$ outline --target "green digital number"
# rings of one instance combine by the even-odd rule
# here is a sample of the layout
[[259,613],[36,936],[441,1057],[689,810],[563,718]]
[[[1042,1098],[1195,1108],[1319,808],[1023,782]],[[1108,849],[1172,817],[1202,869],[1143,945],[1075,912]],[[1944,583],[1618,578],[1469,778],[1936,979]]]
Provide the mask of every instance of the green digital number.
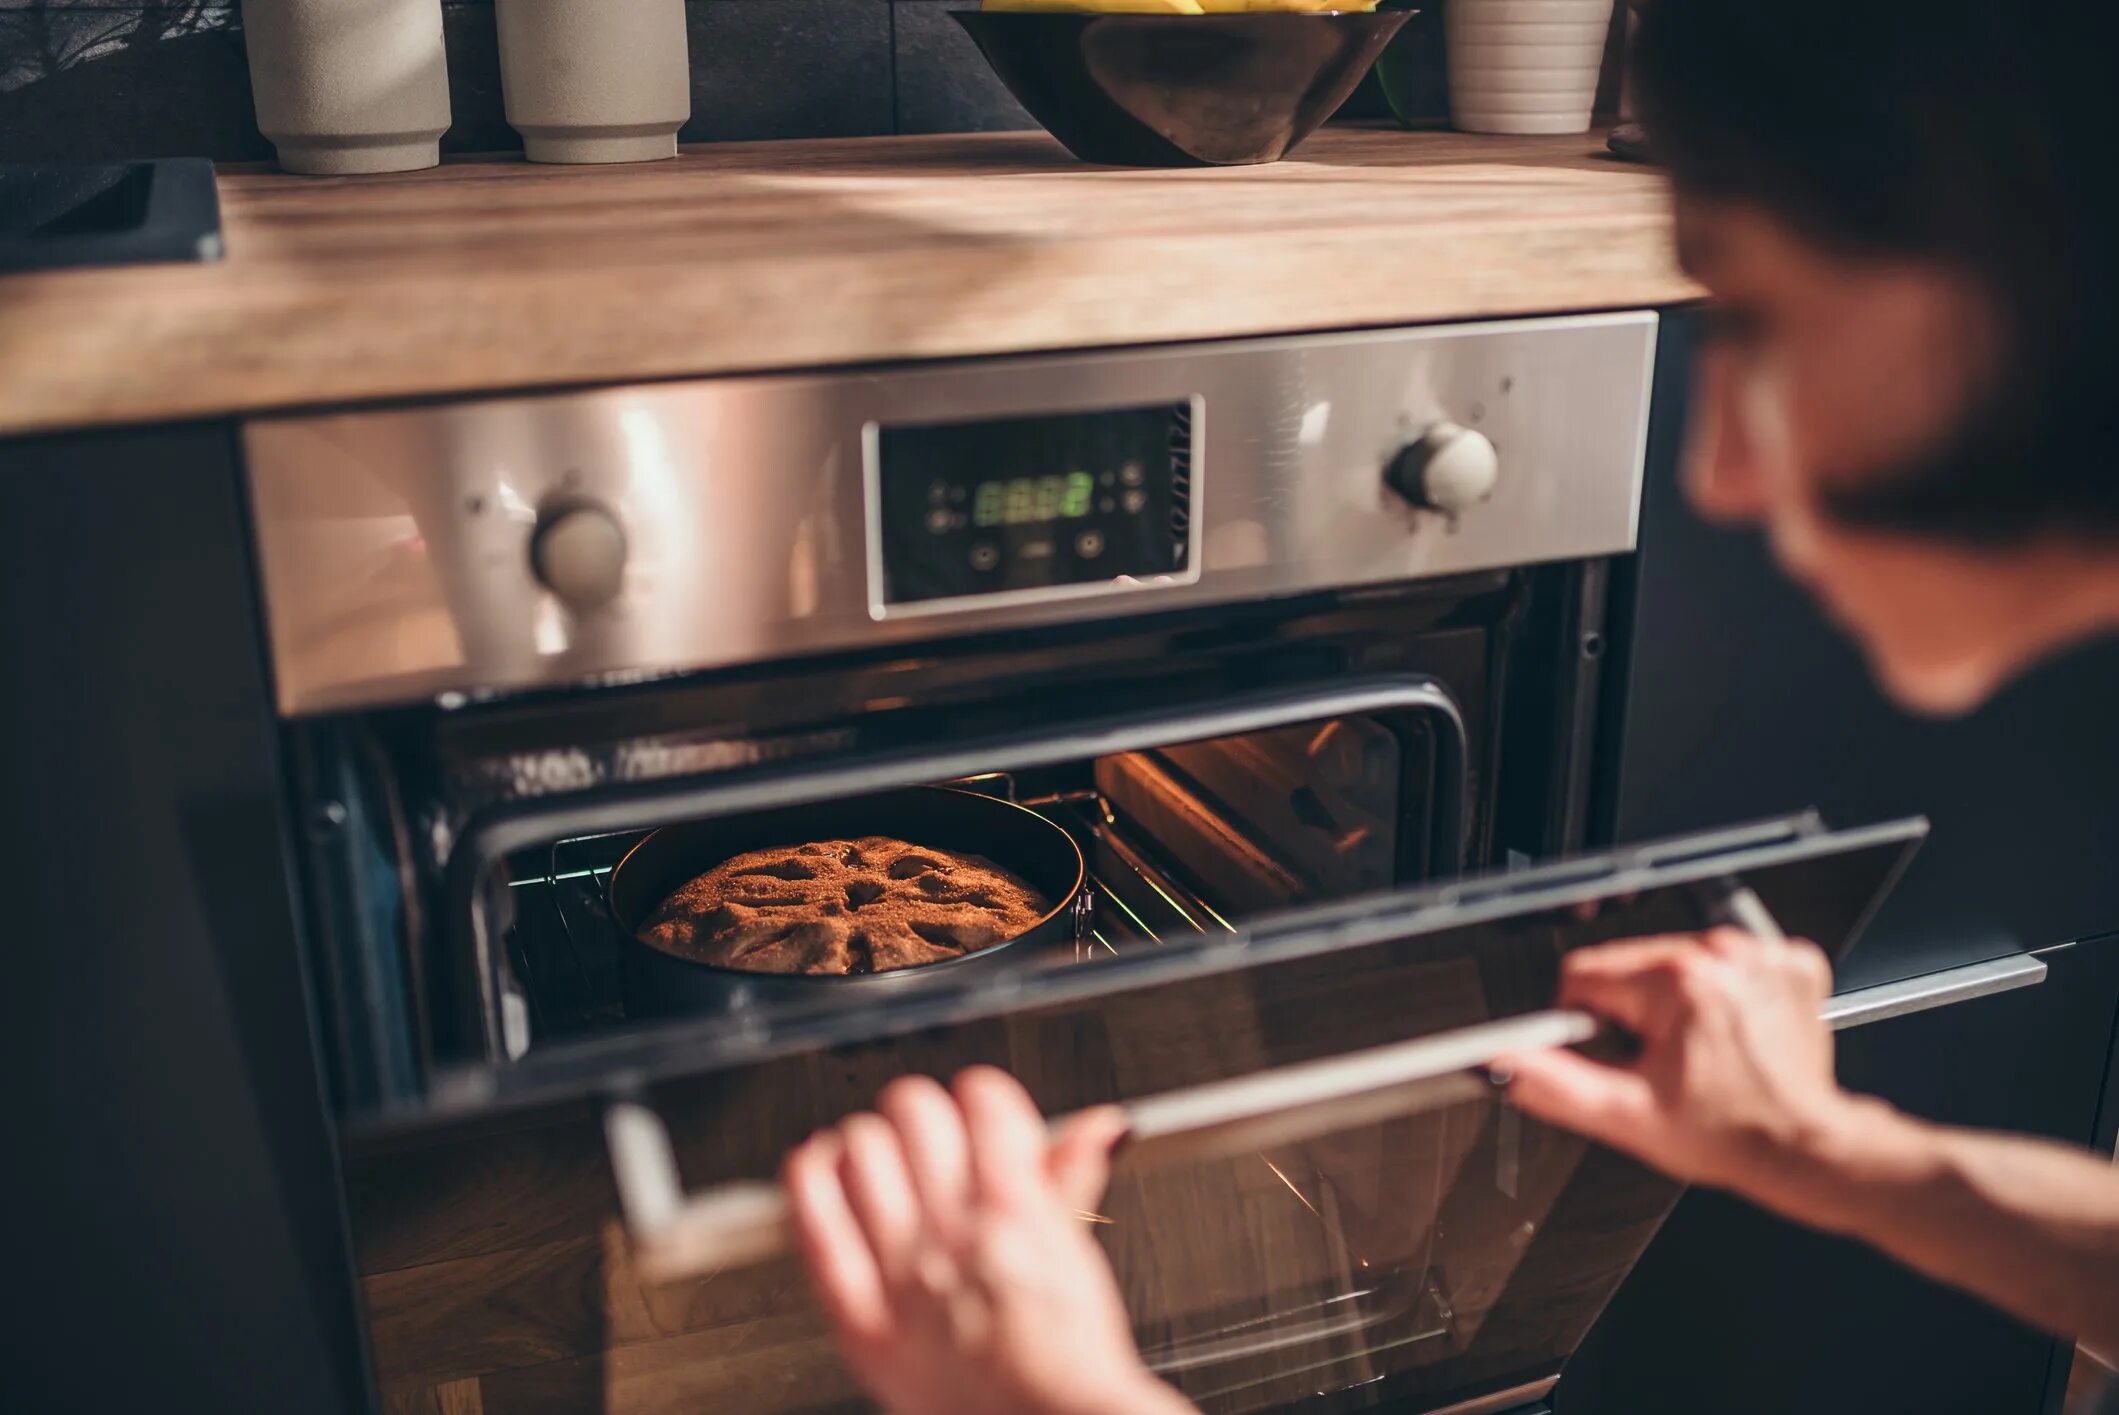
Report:
[[1059,517],[1065,485],[1064,478],[1057,475],[1047,475],[1038,479],[1036,487],[1035,508],[1036,520],[1049,521]]
[[1010,480],[1006,485],[1003,520],[1006,525],[1022,524],[1034,519],[1035,486],[1032,479],[1027,477]]
[[1095,479],[1087,472],[1076,471],[1066,474],[1064,489],[1060,504],[1059,513],[1062,518],[1079,518],[1089,515]]
[[972,520],[976,527],[991,527],[1001,523],[1003,511],[1003,484],[999,482],[984,482],[975,487]]

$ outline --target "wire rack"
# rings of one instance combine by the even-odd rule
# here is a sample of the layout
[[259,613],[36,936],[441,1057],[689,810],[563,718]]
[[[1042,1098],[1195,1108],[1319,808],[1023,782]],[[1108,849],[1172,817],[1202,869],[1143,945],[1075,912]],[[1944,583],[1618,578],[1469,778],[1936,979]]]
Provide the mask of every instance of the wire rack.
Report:
[[[507,936],[510,957],[528,1002],[534,1039],[551,1040],[624,1024],[619,929],[605,902],[610,872],[644,830],[565,839],[514,861],[513,920]],[[1075,950],[1077,960],[1160,945],[1172,939],[1232,932],[1236,925],[1156,857],[1152,844],[1131,830],[1099,792],[1087,789],[1019,793],[1016,779],[998,773],[955,784],[1038,810],[1070,833],[1081,847],[1088,870]]]

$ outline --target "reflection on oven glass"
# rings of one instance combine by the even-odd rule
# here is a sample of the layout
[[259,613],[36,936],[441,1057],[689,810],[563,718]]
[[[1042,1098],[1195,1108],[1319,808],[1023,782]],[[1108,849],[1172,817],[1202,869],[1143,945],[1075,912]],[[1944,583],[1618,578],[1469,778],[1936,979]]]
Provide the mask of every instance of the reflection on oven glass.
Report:
[[1145,1360],[1206,1410],[1232,1413],[1278,1406],[1318,1391],[1364,1385],[1470,1352],[1581,1155],[1582,1143],[1482,1100],[1233,1159],[1117,1179],[1104,1205],[1104,1239],[1126,1293]]

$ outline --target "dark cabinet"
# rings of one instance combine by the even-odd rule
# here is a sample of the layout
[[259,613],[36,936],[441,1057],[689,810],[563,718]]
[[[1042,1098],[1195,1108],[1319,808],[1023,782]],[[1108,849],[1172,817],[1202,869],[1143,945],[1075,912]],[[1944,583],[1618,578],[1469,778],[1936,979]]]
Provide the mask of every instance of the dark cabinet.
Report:
[[[1646,487],[1640,550],[1627,586],[1635,614],[1623,741],[1606,821],[1619,839],[1650,838],[1775,810],[1816,806],[1828,820],[1856,821],[1919,812],[1933,821],[1929,840],[1840,974],[1843,987],[1901,979],[2020,949],[2052,949],[2044,985],[1861,1030],[1841,1039],[1844,1081],[1937,1120],[2094,1141],[2119,999],[2119,936],[2119,883],[2119,741],[2109,727],[2119,700],[2119,645],[2091,645],[2039,669],[1966,718],[1944,721],[1905,716],[1873,688],[1857,652],[1776,568],[1757,534],[1712,529],[1692,516],[1667,478]],[[1561,1415],[1645,1415],[1695,1411],[1869,1415],[1879,1411],[2032,1415],[2057,1398],[2069,1349],[1851,1244],[1799,1231],[1727,1196],[1694,1192],[1678,1208],[1561,1382]],[[1684,319],[1666,319],[1658,388],[1676,387],[1690,332]],[[1663,467],[1682,429],[1681,405],[1659,400],[1649,466]]]
[[0,1245],[29,1318],[0,1373],[0,1409],[333,1412],[363,1405],[365,1385],[336,1167],[314,1056],[282,848],[280,792],[235,461],[227,428],[190,427],[0,444],[0,838],[6,842],[8,984],[0,1005],[0,1056],[11,1079]]

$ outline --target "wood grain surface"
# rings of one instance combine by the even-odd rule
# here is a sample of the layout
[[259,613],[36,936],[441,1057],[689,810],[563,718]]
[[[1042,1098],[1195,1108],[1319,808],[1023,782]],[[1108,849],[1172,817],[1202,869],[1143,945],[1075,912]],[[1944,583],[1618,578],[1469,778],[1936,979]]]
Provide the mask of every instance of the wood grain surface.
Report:
[[248,169],[222,173],[225,262],[0,277],[0,434],[465,392],[1653,305],[1697,295],[1673,264],[1661,178],[1601,156],[1601,135],[1527,139],[1333,128],[1275,166],[1193,171],[1124,171],[1080,165],[1040,133],[706,145],[665,163],[572,169],[481,158],[405,175],[316,179]]

